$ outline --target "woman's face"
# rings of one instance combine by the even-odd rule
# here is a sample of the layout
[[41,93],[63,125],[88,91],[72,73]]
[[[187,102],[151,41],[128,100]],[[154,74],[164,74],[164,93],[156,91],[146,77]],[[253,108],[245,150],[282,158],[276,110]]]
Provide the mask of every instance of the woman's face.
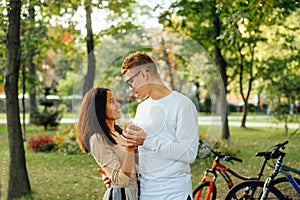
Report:
[[117,100],[116,96],[110,91],[107,91],[106,109],[106,116],[108,120],[116,120],[121,118],[121,105]]

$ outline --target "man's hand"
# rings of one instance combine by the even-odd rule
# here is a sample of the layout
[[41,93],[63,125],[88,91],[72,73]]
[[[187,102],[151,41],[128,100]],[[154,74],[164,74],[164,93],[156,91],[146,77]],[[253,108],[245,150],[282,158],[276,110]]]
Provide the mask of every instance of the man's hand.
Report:
[[111,178],[110,180],[109,178],[106,174],[104,170],[102,168],[98,168],[98,172],[102,173],[102,180],[104,184],[105,184],[107,188],[111,188],[110,187]]
[[111,179],[109,179],[109,177],[103,174],[102,175],[102,180],[108,189],[109,187],[110,189],[110,185]]
[[126,143],[121,145],[128,147],[142,145],[147,135],[144,131],[143,129],[138,126],[132,124],[125,128],[124,127],[123,135],[125,136],[122,136]]

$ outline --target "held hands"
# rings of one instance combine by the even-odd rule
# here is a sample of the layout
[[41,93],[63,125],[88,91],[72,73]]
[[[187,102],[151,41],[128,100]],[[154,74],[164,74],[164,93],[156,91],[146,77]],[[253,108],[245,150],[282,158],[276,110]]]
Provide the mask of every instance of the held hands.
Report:
[[138,126],[131,124],[127,127],[124,127],[123,136],[122,135],[123,139],[127,142],[124,144],[121,145],[127,147],[139,146],[137,145],[142,145],[147,135],[144,131],[143,129]]

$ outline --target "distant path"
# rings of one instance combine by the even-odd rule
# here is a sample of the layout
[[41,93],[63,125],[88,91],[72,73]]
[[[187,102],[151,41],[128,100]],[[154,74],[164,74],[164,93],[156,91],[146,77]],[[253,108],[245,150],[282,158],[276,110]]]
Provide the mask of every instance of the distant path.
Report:
[[[263,127],[267,128],[271,127],[276,128],[282,128],[284,127],[284,123],[266,122],[247,122],[246,120],[246,127]],[[199,117],[198,118],[198,123],[201,125],[211,125],[215,124],[217,125],[213,117],[209,116],[201,116]],[[229,126],[241,126],[241,121],[242,117],[240,116],[229,116],[228,118],[229,122]],[[268,116],[247,116],[247,119],[266,119],[271,118]],[[300,128],[300,122],[299,124],[293,123],[289,123],[288,126],[289,129],[295,129]]]
[[[283,128],[285,124],[281,123],[263,122],[246,122],[246,127],[266,127],[266,128],[270,127],[279,128]],[[199,125],[219,125],[219,123],[216,123],[216,120],[213,120],[214,118],[210,116],[199,116],[198,119]],[[229,126],[239,126],[241,125],[241,121],[237,121],[237,120],[241,120],[241,116],[230,116],[228,117],[229,121]],[[66,124],[72,124],[77,123],[78,119],[76,118],[62,118],[61,121],[61,123]],[[300,128],[300,124],[293,123],[289,123],[288,126],[289,129],[295,129]],[[247,116],[247,119],[261,119],[268,118],[268,116]],[[4,119],[0,119],[0,124],[6,124],[6,120]],[[28,120],[25,120],[25,123],[28,123]]]

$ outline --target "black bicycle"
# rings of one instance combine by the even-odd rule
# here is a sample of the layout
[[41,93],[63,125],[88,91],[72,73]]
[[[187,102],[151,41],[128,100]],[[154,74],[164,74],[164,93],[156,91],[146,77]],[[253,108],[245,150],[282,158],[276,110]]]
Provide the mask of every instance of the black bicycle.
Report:
[[[265,181],[252,180],[250,181],[245,181],[238,184],[232,187],[225,198],[225,200],[249,200],[260,199],[262,198]],[[300,198],[292,198],[291,194],[286,194],[287,192],[292,190],[289,181],[286,177],[281,177],[271,181],[273,182],[267,186],[269,190],[264,199],[276,199],[283,200],[300,199]],[[255,155],[259,156],[263,156],[268,158],[268,160],[282,158],[282,155],[286,154],[279,149],[285,149],[285,145],[289,142],[285,140],[285,142],[277,144],[269,150],[265,152],[259,152]],[[300,180],[294,177],[299,186]]]

